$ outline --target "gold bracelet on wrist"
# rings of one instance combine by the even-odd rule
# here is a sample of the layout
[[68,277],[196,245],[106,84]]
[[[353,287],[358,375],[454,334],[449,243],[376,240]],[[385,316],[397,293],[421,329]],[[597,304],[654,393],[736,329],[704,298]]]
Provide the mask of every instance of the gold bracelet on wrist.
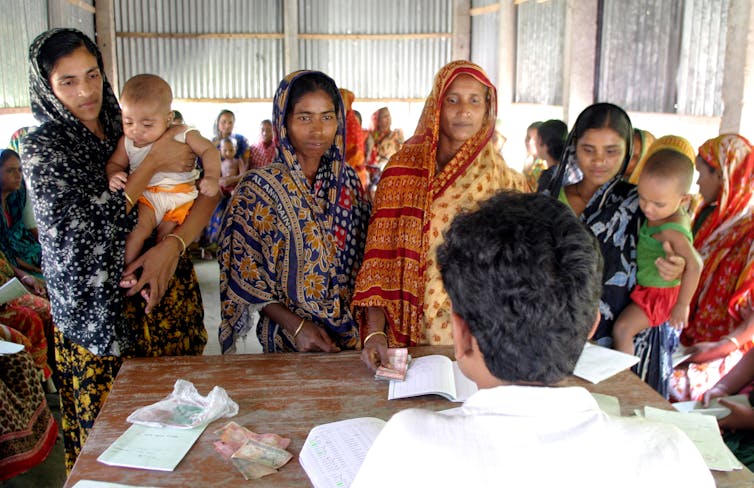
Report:
[[182,247],[182,249],[180,255],[184,254],[187,248],[186,244],[183,238],[175,233],[171,233],[166,235],[164,239],[166,239],[170,237],[177,239],[180,243]]
[[301,331],[303,327],[306,320],[305,318],[302,318],[293,334],[293,338],[294,340]]
[[383,331],[375,331],[367,335],[363,342],[364,347],[365,346],[368,340],[377,335],[381,335],[385,337],[385,338],[387,342],[387,334]]
[[130,196],[129,197],[128,193],[124,191],[124,196],[126,200],[131,206],[132,208],[134,205],[134,203]]
[[741,346],[739,341],[735,336],[727,335],[723,337],[735,345],[736,349],[740,349]]

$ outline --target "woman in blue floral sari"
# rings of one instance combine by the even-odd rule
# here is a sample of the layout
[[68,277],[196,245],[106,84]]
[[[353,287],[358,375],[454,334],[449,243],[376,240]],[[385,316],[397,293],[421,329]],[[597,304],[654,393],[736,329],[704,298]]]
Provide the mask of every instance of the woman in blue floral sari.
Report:
[[[542,174],[539,189],[568,204],[599,240],[604,260],[603,281],[603,292],[600,303],[600,322],[593,338],[600,344],[610,347],[613,322],[630,301],[630,293],[636,284],[636,245],[639,229],[644,218],[639,207],[636,187],[622,180],[622,176],[631,158],[633,131],[629,117],[620,107],[606,103],[599,103],[588,107],[579,115],[569,136],[560,164]],[[669,377],[672,372],[671,354],[678,341],[677,333],[668,323],[648,329],[635,337],[635,352],[641,360],[635,371],[649,384],[666,397]],[[683,258],[676,256],[668,245],[666,249],[669,258],[659,260],[657,264],[660,275],[669,280],[681,275],[685,266]]]
[[335,82],[321,72],[299,71],[289,75],[281,82],[274,99],[273,132],[278,151],[276,160],[268,166],[250,171],[237,186],[228,207],[220,238],[220,288],[222,321],[219,334],[223,352],[235,352],[236,341],[255,327],[264,352],[303,351],[335,352],[343,349],[354,349],[359,345],[358,327],[349,310],[355,279],[362,260],[371,207],[355,171],[344,162],[344,108]]

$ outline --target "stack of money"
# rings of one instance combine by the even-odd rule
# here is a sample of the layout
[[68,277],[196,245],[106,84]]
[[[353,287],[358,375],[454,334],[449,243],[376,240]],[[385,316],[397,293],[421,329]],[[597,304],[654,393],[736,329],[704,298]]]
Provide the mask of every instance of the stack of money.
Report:
[[213,442],[215,449],[224,457],[232,462],[246,480],[257,479],[275,473],[292,458],[292,454],[286,451],[291,439],[282,437],[276,434],[258,434],[243,427],[234,422],[230,422],[214,433],[219,436],[221,440]]
[[375,379],[386,380],[404,381],[407,373],[409,363],[411,359],[406,348],[392,348],[387,350],[390,363],[387,365],[382,365],[377,368],[375,375]]

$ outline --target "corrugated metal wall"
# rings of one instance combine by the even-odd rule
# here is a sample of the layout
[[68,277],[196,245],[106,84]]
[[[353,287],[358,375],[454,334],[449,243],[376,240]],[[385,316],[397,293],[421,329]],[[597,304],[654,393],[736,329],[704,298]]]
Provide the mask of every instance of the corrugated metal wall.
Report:
[[0,58],[2,62],[2,76],[0,76],[0,108],[8,108],[25,107],[29,105],[28,70],[28,47],[33,39],[40,33],[47,29],[47,0],[6,0],[4,4],[7,15],[3,15],[0,19],[0,39],[4,40],[0,45]]
[[681,29],[673,26],[680,27],[683,13],[681,1],[635,0],[628,2],[621,0],[603,0],[603,7],[599,72],[599,81],[597,89],[597,100],[615,102],[629,110],[647,112],[675,112],[676,85],[675,80],[680,52]]
[[[359,99],[372,98],[425,98],[430,91],[434,74],[451,59],[453,4],[452,0],[383,0],[378,2],[371,0],[299,0],[299,33],[305,37],[299,41],[299,59],[302,68],[322,70],[331,75],[338,85],[350,89]],[[404,34],[409,37],[402,39],[306,39],[307,34],[347,35],[354,34]],[[422,39],[410,38],[412,34],[439,34],[446,36]]]
[[[471,20],[471,60],[482,67],[486,72],[493,84],[497,85],[498,81],[498,45],[499,39],[498,35],[500,30],[499,11],[493,11],[473,16]],[[490,5],[499,4],[498,0],[472,0],[472,8],[476,8],[485,7]]]
[[[47,18],[39,20],[49,20],[49,27],[54,28],[58,27],[75,28],[83,32],[93,40],[95,36],[94,7],[94,0],[80,0],[75,1],[65,0],[49,0],[46,2],[48,10]],[[48,29],[46,25],[42,30]],[[22,2],[26,6],[26,2]]]
[[[249,99],[272,98],[279,81],[284,75],[283,2],[279,0],[220,0],[211,2],[198,0],[116,0],[117,59],[121,84],[135,74],[150,72],[162,76],[172,85],[175,98]],[[430,90],[433,75],[451,56],[452,0],[381,1],[299,0],[298,52],[299,68],[320,69],[331,75],[339,85],[350,88],[360,98],[424,98]],[[338,35],[360,34],[408,34],[406,39],[337,39]],[[202,38],[135,37],[128,32],[187,34],[212,34]],[[260,34],[278,34],[276,39],[258,39],[240,36],[225,38],[220,34]],[[437,34],[441,35],[424,39],[410,38],[413,34]],[[317,39],[307,38],[307,34],[330,35],[336,38]]]
[[[251,99],[270,98],[283,74],[282,3],[276,0],[116,0],[115,20],[117,33],[116,52],[120,84],[135,74],[152,73],[160,75],[170,83],[176,98]],[[195,38],[185,37],[129,37],[128,33],[207,35]],[[275,38],[254,38],[254,34],[273,34]]]
[[563,105],[563,59],[565,28],[566,0],[551,0],[543,3],[528,1],[517,6],[516,84],[515,91],[515,102],[555,105]]
[[729,0],[686,0],[683,21],[683,32],[681,56],[678,75],[678,86],[677,109],[679,113],[691,115],[708,115],[720,116],[723,111],[722,90],[724,70]]
[[603,0],[603,8],[598,93],[598,100],[614,101],[632,111],[677,113],[693,115],[718,116],[722,113],[722,80],[724,68],[728,0],[688,0],[684,1],[640,0]]

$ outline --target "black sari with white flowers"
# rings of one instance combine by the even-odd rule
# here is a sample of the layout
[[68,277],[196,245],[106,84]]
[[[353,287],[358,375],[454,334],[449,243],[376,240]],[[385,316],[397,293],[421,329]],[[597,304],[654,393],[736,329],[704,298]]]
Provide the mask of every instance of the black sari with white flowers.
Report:
[[[631,301],[630,294],[636,284],[636,247],[640,227],[644,220],[644,216],[639,207],[638,194],[635,186],[621,179],[632,153],[632,130],[625,141],[626,153],[621,168],[616,175],[597,190],[587,204],[580,218],[597,238],[604,259],[603,288],[600,304],[601,319],[593,339],[604,345],[611,345],[613,324],[623,310]],[[640,362],[634,369],[641,378],[667,398],[669,376],[672,372],[671,355],[678,343],[678,333],[668,323],[647,329],[636,336],[634,342],[636,355],[640,357]],[[576,142],[573,131],[569,136],[560,164],[544,172],[539,183],[539,191],[557,198],[565,187],[579,182],[583,177],[576,158]],[[586,109],[579,117],[585,116],[588,110],[603,109],[605,104],[596,104]],[[619,108],[612,106],[620,111],[628,120],[628,115]]]
[[[120,109],[111,87],[103,74],[103,98],[100,120],[106,136],[101,140],[67,109],[53,93],[50,83],[42,73],[37,59],[42,45],[53,34],[66,30],[75,34],[96,54],[102,72],[102,59],[92,41],[78,31],[67,29],[55,29],[39,36],[30,47],[30,91],[32,112],[41,125],[26,136],[23,147],[23,172],[29,183],[43,251],[42,265],[47,283],[55,326],[65,337],[96,355],[131,356],[145,331],[144,322],[180,322],[185,327],[204,333],[201,299],[193,269],[188,260],[179,266],[173,284],[185,289],[181,297],[173,297],[169,289],[160,305],[147,317],[143,312],[144,301],[138,297],[126,300],[124,292],[119,286],[124,264],[125,239],[136,221],[136,211],[126,215],[123,192],[109,192],[104,168],[122,133]],[[171,297],[179,302],[171,304]]]

